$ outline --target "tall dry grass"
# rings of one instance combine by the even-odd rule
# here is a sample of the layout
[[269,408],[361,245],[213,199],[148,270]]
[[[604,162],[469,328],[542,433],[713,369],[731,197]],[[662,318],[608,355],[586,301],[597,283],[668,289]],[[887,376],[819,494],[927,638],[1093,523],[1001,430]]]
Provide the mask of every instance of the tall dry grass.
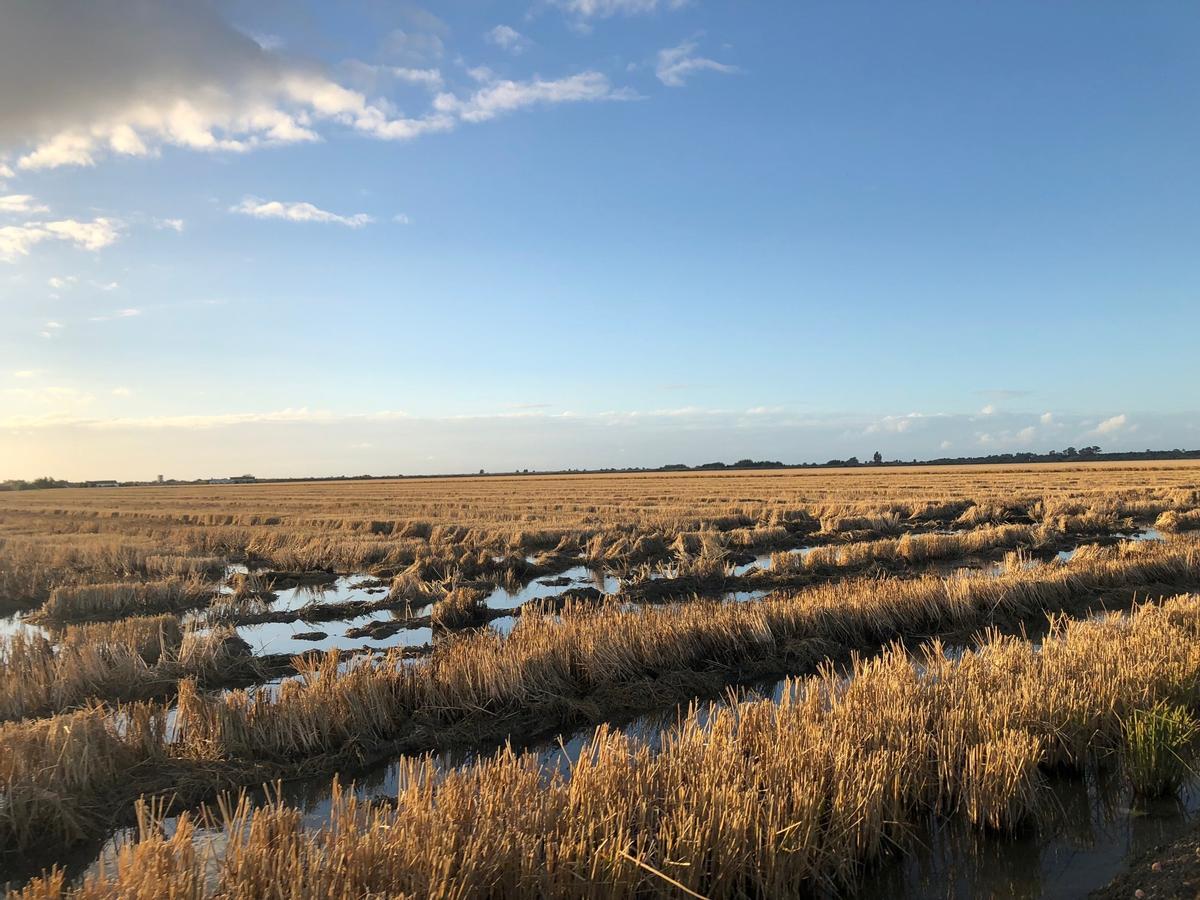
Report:
[[1007,831],[1036,823],[1045,798],[1041,769],[1120,753],[1124,723],[1168,701],[1195,707],[1200,669],[1200,597],[1187,596],[1098,620],[1058,623],[1040,648],[1027,641],[994,635],[975,651],[951,658],[934,642],[916,658],[896,647],[873,660],[857,660],[847,676],[832,670],[788,685],[781,702],[757,701],[690,713],[652,749],[638,739],[601,727],[568,773],[544,771],[538,755],[508,752],[443,773],[429,757],[406,761],[396,803],[373,804],[336,790],[328,818],[320,828],[306,827],[304,812],[278,801],[256,809],[246,802],[223,806],[221,834],[207,852],[198,844],[190,815],[170,834],[144,810],[141,839],[122,848],[115,866],[102,867],[73,889],[57,874],[35,881],[17,896],[29,900],[159,896],[166,884],[183,896],[365,897],[372,896],[563,898],[720,897],[782,897],[852,890],[868,869],[909,844],[913,826],[924,820],[962,820],[977,828]]
[[118,619],[128,616],[167,612],[181,612],[204,604],[215,594],[214,586],[194,576],[187,577],[172,577],[154,581],[93,584],[56,588],[33,619],[48,622],[65,622],[89,619]]

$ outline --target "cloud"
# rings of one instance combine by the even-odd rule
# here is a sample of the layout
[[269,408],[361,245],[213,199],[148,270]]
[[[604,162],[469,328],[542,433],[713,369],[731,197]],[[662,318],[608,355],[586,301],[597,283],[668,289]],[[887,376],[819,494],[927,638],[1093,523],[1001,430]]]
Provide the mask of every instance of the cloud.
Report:
[[1054,416],[1053,413],[1048,411],[1042,414],[1039,418],[1040,424],[1047,426],[1055,424]]
[[36,202],[32,196],[27,194],[11,194],[9,195],[0,195],[0,214],[32,214],[49,212],[49,208]]
[[1127,418],[1125,414],[1118,414],[1103,421],[1093,430],[1097,434],[1114,434],[1126,428],[1127,424]]
[[1036,428],[1033,426],[1028,426],[1017,432],[1017,439],[1024,442],[1029,442],[1035,439],[1036,433]]
[[111,395],[118,397],[128,397],[132,395],[131,389],[124,387],[116,387],[111,390]]
[[177,218],[168,218],[166,219],[158,219],[154,220],[154,227],[160,230],[171,230],[181,234],[184,231],[185,223],[183,219]]
[[[692,464],[748,457],[796,462],[868,456],[877,449],[888,459],[925,458],[953,453],[1005,453],[1035,449],[1020,434],[1032,417],[998,412],[981,432],[976,413],[876,416],[831,413],[805,414],[785,409],[760,414],[691,406],[669,409],[558,412],[521,403],[498,411],[464,415],[419,416],[397,411],[359,412],[298,408],[193,414],[185,407],[165,416],[140,413],[135,400],[116,401],[105,387],[91,407],[86,383],[73,393],[37,392],[38,382],[16,382],[27,390],[0,394],[0,477],[23,477],[42,469],[63,477],[87,477],[86,468],[100,466],[125,479],[158,471],[160,459],[170,458],[180,476],[191,477],[227,470],[276,475],[345,474],[347,445],[372,443],[374,450],[353,461],[356,472],[452,472],[530,468],[605,467],[623,460],[631,465]],[[1196,446],[1196,414],[1138,413],[1139,445],[1155,447]],[[1091,444],[1085,435],[1098,419],[1063,414],[1061,425],[1066,430],[1058,446]],[[909,427],[865,437],[864,427],[883,419],[912,421]],[[104,411],[103,402],[129,407],[127,416]],[[1112,438],[1104,440],[1105,449],[1120,449]]]
[[309,222],[337,224],[352,228],[360,228],[374,221],[372,217],[364,213],[359,213],[347,216],[336,214],[319,208],[309,202],[292,202],[266,201],[251,197],[247,197],[238,204],[230,208],[231,212],[237,213],[261,219],[280,219],[293,222]]
[[408,32],[397,28],[389,34],[384,41],[384,51],[392,57],[415,66],[419,66],[440,60],[445,52],[444,43],[438,35],[427,31]]
[[485,40],[515,55],[521,55],[531,44],[530,40],[516,30],[507,25],[501,24],[486,32],[484,36]]
[[634,99],[635,95],[627,89],[614,89],[605,75],[593,70],[554,80],[537,79],[529,81],[492,80],[465,100],[447,92],[439,95],[434,102],[435,109],[444,114],[453,116],[467,122],[480,122],[490,120],[503,113],[537,105]]
[[990,416],[996,414],[996,408],[994,404],[988,404],[980,409],[980,414],[984,416]]
[[19,225],[0,227],[0,261],[13,262],[17,259],[28,255],[34,246],[48,240],[59,240],[68,242],[79,248],[94,251],[107,247],[118,239],[122,226],[117,220],[100,217],[87,222],[73,219],[66,219],[40,222],[32,221]]
[[653,13],[661,9],[674,11],[682,8],[688,4],[688,0],[550,0],[552,5],[580,19],[607,18],[617,15],[637,15]]
[[711,59],[695,55],[697,43],[689,40],[682,43],[675,47],[660,50],[657,57],[656,76],[663,84],[672,87],[683,87],[689,76],[701,71],[711,71],[726,74],[732,74],[739,71],[736,66],[721,63]]
[[18,370],[11,373],[13,378],[26,380],[34,378],[39,374],[38,370],[31,370]]
[[136,308],[125,308],[106,315],[93,316],[89,318],[90,321],[97,322],[109,321],[115,319],[139,317],[142,311]]
[[[453,129],[458,123],[488,120],[500,112],[535,104],[619,98],[628,94],[612,88],[601,74],[589,72],[556,80],[492,81],[478,94],[464,98],[443,91],[433,106],[414,116],[400,115],[387,97],[371,98],[334,80],[320,65],[275,53],[223,21],[215,4],[133,0],[117,0],[83,5],[65,0],[40,0],[6,9],[0,36],[0,84],[22,84],[23,90],[0,92],[0,157],[15,152],[17,167],[27,170],[93,165],[105,155],[150,156],[171,145],[199,151],[243,152],[259,147],[321,140],[325,126],[338,126],[382,140],[404,140]],[[407,65],[389,68],[392,77],[436,90],[442,85],[439,71],[421,67],[444,54],[441,37],[428,30],[415,33],[393,31],[384,42],[384,51]],[[420,28],[435,29],[436,20],[418,16]],[[591,0],[579,7],[580,14],[593,15]]]
[[407,214],[401,213],[397,213],[392,217],[392,221],[398,224],[407,225],[411,224],[411,219]]

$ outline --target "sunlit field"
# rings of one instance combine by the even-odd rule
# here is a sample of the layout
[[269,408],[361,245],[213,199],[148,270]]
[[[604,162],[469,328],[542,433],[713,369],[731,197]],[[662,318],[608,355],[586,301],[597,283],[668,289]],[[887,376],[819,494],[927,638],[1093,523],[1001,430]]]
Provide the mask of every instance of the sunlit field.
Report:
[[1105,844],[1115,810],[1148,803],[1166,828],[1187,823],[1200,673],[1200,463],[1099,463],[995,467],[891,467],[43,490],[0,494],[0,878],[19,897],[99,897],[206,896],[639,897],[921,896],[956,889],[1021,893],[1081,845],[1117,868],[1130,850]]

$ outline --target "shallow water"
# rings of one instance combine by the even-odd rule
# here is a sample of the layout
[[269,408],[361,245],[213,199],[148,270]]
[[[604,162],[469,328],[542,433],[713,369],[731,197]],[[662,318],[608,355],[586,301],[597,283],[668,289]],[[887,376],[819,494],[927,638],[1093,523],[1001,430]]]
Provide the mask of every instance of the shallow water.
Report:
[[909,854],[868,878],[859,896],[870,900],[997,897],[1022,898],[1076,898],[1107,884],[1134,858],[1160,844],[1174,840],[1194,826],[1200,811],[1200,785],[1190,785],[1180,798],[1133,804],[1129,793],[1114,775],[1099,779],[1057,777],[1048,781],[1050,813],[1040,828],[1009,837],[971,832],[964,827],[920,828]]
[[[362,616],[346,620],[311,623],[298,622],[282,623],[268,623],[237,627],[238,635],[248,642],[256,655],[281,654],[295,655],[313,651],[344,650],[380,650],[392,647],[414,647],[432,643],[432,630],[428,627],[401,629],[394,634],[378,640],[367,636],[352,638],[345,635],[348,629],[362,626],[374,621],[385,622],[394,621],[388,614]],[[296,634],[324,632],[327,636],[316,641],[297,638]]]
[[29,614],[19,612],[7,617],[0,617],[0,643],[7,642],[11,636],[22,632],[28,636],[41,636],[50,639],[52,636],[48,630],[40,626],[29,623],[25,620]]
[[[570,568],[558,575],[542,576],[514,591],[502,586],[495,588],[485,600],[485,604],[489,609],[505,610],[514,609],[532,600],[556,597],[569,590],[593,587],[605,594],[615,594],[619,592],[621,583],[619,578],[580,565]],[[540,582],[558,578],[570,579],[568,584],[552,586],[546,585]]]

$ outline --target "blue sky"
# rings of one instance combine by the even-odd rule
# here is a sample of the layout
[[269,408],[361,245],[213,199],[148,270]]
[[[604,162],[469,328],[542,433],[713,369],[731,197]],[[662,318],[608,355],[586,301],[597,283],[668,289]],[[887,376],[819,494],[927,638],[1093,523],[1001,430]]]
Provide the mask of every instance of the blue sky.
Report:
[[872,453],[904,458],[1099,444],[1109,450],[1200,445],[1196,364],[1200,123],[1200,12],[1191,3],[736,3],[711,0],[572,0],[211,4],[121,0],[84,7],[51,0],[5,4],[0,61],[0,477],[192,477],[246,470],[281,475],[691,463],[748,456],[799,461]]

